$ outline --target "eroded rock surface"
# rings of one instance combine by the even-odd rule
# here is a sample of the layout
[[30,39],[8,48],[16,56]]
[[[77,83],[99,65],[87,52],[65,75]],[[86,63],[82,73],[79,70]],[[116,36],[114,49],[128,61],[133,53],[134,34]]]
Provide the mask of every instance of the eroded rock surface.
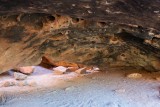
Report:
[[17,80],[25,80],[27,77],[27,75],[21,73],[15,72],[14,73],[14,78]]
[[36,0],[17,0],[13,1],[7,0],[0,0],[0,72],[4,72],[12,68],[25,66],[38,65],[42,61],[42,57],[49,58],[52,62],[65,61],[72,63],[101,66],[99,67],[110,66],[131,66],[139,68],[143,68],[150,71],[160,71],[160,1],[158,0],[114,0],[115,1],[107,0],[62,0],[51,0],[46,1],[42,0],[34,1]]

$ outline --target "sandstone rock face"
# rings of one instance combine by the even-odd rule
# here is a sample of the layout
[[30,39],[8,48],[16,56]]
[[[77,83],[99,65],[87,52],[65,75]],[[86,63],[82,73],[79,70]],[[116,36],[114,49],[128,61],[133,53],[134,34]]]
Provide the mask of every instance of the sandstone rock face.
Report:
[[107,65],[110,66],[131,66],[145,69],[151,71],[160,71],[160,6],[160,1],[158,0],[110,0],[53,0],[44,1],[46,0],[17,0],[13,1],[7,0],[0,0],[0,71],[1,73],[12,68],[26,66],[37,65],[42,62],[42,57],[52,60],[48,64],[54,64],[52,62],[68,62],[76,67],[75,63],[79,64],[92,65],[103,67]]

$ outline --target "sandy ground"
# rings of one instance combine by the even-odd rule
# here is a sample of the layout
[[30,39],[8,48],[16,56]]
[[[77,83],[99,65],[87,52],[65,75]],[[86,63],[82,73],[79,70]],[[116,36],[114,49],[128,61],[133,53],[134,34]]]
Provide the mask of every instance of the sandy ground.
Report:
[[[0,87],[0,94],[1,95],[0,102],[0,106],[3,107],[160,107],[160,99],[159,95],[160,81],[155,80],[154,78],[160,75],[159,73],[150,73],[143,71],[134,70],[126,69],[128,70],[120,69],[109,69],[104,72],[91,73],[84,75],[80,75],[73,72],[68,74],[60,75],[53,75],[52,71],[43,68],[37,67],[34,74],[28,77],[25,81],[30,82],[34,80],[35,84],[31,86],[22,86]],[[139,79],[127,78],[126,75],[135,72],[139,72],[144,76]],[[15,81],[13,77],[5,75],[0,76],[0,82],[1,84],[6,81]]]

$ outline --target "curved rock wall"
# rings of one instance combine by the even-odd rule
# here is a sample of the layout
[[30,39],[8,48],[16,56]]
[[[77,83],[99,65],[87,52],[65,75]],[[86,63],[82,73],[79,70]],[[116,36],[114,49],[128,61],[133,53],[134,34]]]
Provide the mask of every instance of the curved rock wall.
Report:
[[[42,60],[43,56],[53,61],[65,61],[89,65],[97,65],[102,67],[109,66],[131,66],[139,68],[143,68],[150,71],[160,71],[160,34],[159,30],[160,26],[159,5],[160,4],[159,0],[150,1],[148,0],[144,1],[132,0],[114,0],[116,1],[104,0],[68,0],[70,1],[58,0],[51,1],[49,0],[45,1],[39,0],[40,1],[27,0],[20,2],[19,0],[15,0],[14,3],[9,0],[0,0],[0,68],[1,72],[5,71],[12,68],[22,66],[35,65],[39,64]],[[62,15],[58,15],[54,13],[64,14]]]

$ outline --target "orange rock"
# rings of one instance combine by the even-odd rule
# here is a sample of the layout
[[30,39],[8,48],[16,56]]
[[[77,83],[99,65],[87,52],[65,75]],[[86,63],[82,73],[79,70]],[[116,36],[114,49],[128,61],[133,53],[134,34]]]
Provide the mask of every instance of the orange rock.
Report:
[[79,67],[79,65],[75,63],[64,61],[54,61],[49,58],[50,57],[44,56],[42,58],[42,63],[48,64],[54,66],[58,66],[71,67]]
[[78,67],[78,64],[69,62],[61,61],[57,62],[56,61],[55,65],[59,66],[72,67]]
[[69,70],[73,72],[79,69],[78,67],[68,67]]

